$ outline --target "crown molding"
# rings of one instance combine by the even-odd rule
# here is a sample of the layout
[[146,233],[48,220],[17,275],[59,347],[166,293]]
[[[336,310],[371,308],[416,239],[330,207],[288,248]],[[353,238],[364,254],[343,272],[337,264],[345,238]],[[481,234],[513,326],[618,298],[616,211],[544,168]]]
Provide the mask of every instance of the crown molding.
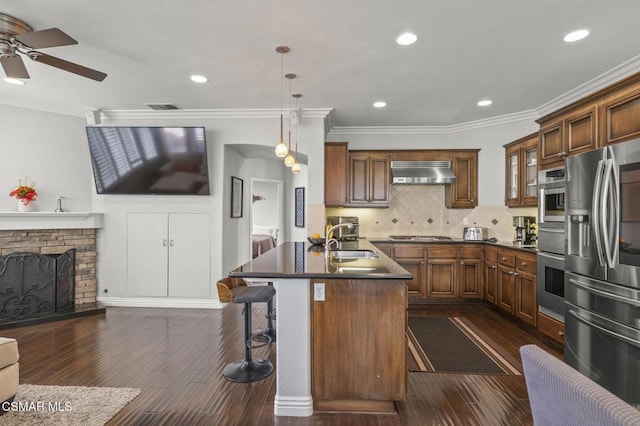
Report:
[[448,126],[355,126],[335,127],[330,129],[328,134],[333,136],[338,135],[351,135],[396,134],[450,134],[475,129],[494,126],[527,120],[534,121],[541,117],[534,109],[522,112],[514,113]]
[[573,89],[550,101],[540,106],[536,109],[540,116],[545,116],[585,97],[597,91],[605,88],[633,74],[637,73],[640,69],[640,55],[639,55],[617,66]]
[[[282,110],[274,108],[269,108],[265,109],[187,109],[160,111],[150,110],[100,109],[100,115],[101,119],[112,120],[135,120],[144,119],[146,120],[174,118],[193,119],[211,119],[224,118],[247,119],[265,118],[266,119],[279,118]],[[301,108],[303,118],[320,118],[324,119],[332,109],[328,108]],[[289,116],[288,111],[284,111],[284,116]]]

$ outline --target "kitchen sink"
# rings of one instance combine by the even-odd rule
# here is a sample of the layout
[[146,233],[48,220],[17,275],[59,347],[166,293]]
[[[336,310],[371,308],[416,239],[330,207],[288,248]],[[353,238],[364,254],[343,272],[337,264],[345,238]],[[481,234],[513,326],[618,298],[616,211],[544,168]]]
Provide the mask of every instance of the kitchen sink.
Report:
[[374,251],[370,250],[333,250],[328,253],[332,258],[343,259],[370,259],[379,257]]

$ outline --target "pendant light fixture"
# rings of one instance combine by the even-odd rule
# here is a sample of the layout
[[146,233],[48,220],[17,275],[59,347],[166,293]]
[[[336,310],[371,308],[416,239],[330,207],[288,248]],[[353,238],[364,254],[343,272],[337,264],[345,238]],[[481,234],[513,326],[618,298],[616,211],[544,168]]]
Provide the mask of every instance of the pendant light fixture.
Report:
[[288,143],[288,150],[285,158],[284,163],[286,167],[292,167],[296,161],[292,154],[291,145],[291,95],[292,97],[291,91],[292,79],[296,78],[296,74],[290,73],[284,75],[289,81],[289,89],[290,94],[289,103],[289,120]]
[[301,166],[298,160],[298,134],[299,130],[300,112],[298,109],[298,100],[303,94],[297,93],[292,95],[296,100],[295,106],[296,110],[296,114],[295,137],[296,141],[295,146],[295,161],[291,168],[292,173],[296,174],[301,172]]
[[[284,142],[283,133],[283,96],[284,98],[283,89],[283,81],[281,77],[281,105],[280,124],[280,140],[278,144],[275,149],[275,153],[277,157],[282,158],[286,157],[288,153],[288,149]],[[283,58],[285,53],[289,52],[289,48],[286,46],[279,46],[274,50],[281,54],[281,76],[284,72]]]

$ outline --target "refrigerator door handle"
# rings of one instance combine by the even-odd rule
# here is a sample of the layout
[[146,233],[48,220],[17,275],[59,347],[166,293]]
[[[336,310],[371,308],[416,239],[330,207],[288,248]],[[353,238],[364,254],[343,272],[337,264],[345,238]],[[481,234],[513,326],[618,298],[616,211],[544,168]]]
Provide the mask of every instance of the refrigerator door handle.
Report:
[[640,301],[635,300],[630,298],[619,295],[594,288],[588,285],[578,281],[572,278],[569,278],[569,282],[580,288],[592,293],[617,301],[636,307],[640,307]]
[[[602,197],[600,201],[602,215],[601,219],[602,229],[602,239],[604,243],[605,260],[608,267],[611,269],[615,267],[617,254],[617,241],[619,230],[618,213],[617,180],[614,171],[615,164],[613,159],[607,159],[604,174],[604,181],[602,187]],[[609,214],[607,207],[612,196],[614,203],[614,209],[611,213],[613,217],[613,222],[610,221]]]
[[571,309],[567,312],[575,318],[589,326],[594,328],[614,338],[625,342],[640,349],[640,341],[630,338],[598,325],[592,322],[585,318],[577,312]]
[[592,205],[592,221],[594,233],[594,238],[599,261],[601,266],[605,266],[605,259],[602,251],[601,234],[601,210],[600,202],[601,196],[602,178],[604,166],[604,160],[599,160],[596,172],[596,176],[594,185]]

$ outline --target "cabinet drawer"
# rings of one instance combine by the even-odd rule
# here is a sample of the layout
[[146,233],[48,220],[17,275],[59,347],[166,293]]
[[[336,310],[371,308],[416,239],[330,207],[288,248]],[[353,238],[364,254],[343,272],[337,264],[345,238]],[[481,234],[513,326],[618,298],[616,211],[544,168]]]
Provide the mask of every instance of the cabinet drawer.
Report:
[[396,259],[401,258],[413,258],[411,259],[420,258],[424,257],[424,247],[408,246],[404,246],[396,245],[394,249],[394,256]]
[[516,255],[516,262],[515,266],[517,270],[523,272],[527,272],[531,274],[536,275],[537,262],[535,257],[524,255]]
[[427,257],[430,259],[440,258],[444,259],[448,259],[457,258],[458,251],[457,247],[431,247],[427,249]]
[[538,330],[542,333],[559,343],[564,343],[564,324],[556,320],[541,313],[538,313]]
[[495,248],[486,247],[484,257],[485,255],[485,261],[490,262],[497,262],[498,256],[498,250]]
[[476,259],[481,260],[483,259],[484,249],[481,247],[460,247],[459,252],[461,260],[462,259]]
[[505,266],[514,267],[515,265],[515,254],[509,252],[499,251],[498,254],[498,260],[500,264]]

